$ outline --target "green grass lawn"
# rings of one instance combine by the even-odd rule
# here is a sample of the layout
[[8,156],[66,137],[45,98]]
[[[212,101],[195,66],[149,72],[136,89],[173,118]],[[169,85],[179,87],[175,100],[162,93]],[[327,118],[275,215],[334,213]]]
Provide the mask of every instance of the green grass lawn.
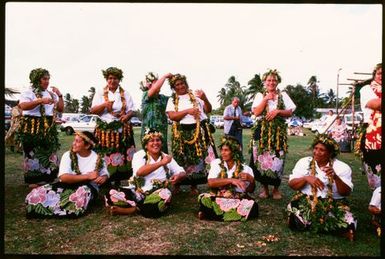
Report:
[[[353,243],[344,238],[330,235],[320,235],[309,232],[293,232],[287,227],[285,209],[293,193],[287,184],[288,176],[298,159],[311,153],[309,147],[313,137],[312,132],[306,131],[307,137],[289,137],[289,153],[286,160],[284,177],[280,188],[283,194],[283,199],[278,201],[269,199],[259,201],[260,211],[259,218],[245,222],[225,222],[201,221],[196,217],[198,209],[197,197],[190,194],[188,187],[182,187],[182,192],[173,197],[172,205],[167,214],[158,219],[148,219],[139,215],[127,216],[110,216],[106,212],[102,195],[85,216],[77,219],[26,219],[24,200],[29,190],[23,181],[22,162],[22,155],[13,153],[8,150],[5,151],[5,169],[4,250],[5,254],[86,254],[161,255],[254,255],[275,256],[279,255],[340,256],[380,256],[380,239],[375,236],[370,224],[370,216],[367,209],[371,196],[366,177],[361,172],[359,159],[351,153],[342,153],[338,158],[352,166],[354,189],[350,198],[352,212],[359,218],[356,239]],[[59,152],[60,157],[70,147],[73,137],[59,133],[62,146]],[[246,148],[250,139],[250,129],[244,129],[244,153],[248,164],[249,156]],[[272,233],[279,238],[277,242],[266,242],[262,238]],[[140,128],[135,128],[135,141],[140,148]],[[218,143],[223,130],[218,130],[215,134]],[[207,191],[207,185],[200,185],[200,191]],[[257,196],[259,185],[253,195]],[[265,242],[261,247],[261,241]]]

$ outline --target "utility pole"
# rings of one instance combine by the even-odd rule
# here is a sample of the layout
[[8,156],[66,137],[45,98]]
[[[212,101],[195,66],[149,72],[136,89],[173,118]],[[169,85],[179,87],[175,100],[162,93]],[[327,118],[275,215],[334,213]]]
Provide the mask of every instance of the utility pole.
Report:
[[338,115],[338,108],[339,92],[339,74],[342,69],[343,68],[339,68],[337,74],[337,82],[336,97],[336,112]]

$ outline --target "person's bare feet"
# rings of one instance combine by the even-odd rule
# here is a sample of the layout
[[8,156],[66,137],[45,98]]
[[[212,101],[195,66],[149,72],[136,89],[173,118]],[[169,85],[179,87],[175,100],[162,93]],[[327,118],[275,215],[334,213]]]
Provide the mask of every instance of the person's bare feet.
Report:
[[123,207],[113,206],[109,206],[111,207],[107,207],[107,209],[110,215],[128,215],[132,214],[136,212],[136,207],[122,208]]
[[277,200],[282,199],[282,195],[280,191],[279,190],[274,188],[272,192],[273,198],[273,199]]
[[201,211],[199,211],[198,214],[198,218],[201,220],[205,219],[203,218],[205,217],[203,212]]
[[268,198],[269,197],[269,193],[268,188],[264,187],[259,194],[259,198],[264,199]]

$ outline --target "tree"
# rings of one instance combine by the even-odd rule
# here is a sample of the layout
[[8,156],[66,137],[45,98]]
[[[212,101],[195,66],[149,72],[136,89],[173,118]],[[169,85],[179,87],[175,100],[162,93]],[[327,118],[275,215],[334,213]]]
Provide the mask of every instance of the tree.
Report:
[[252,79],[248,81],[248,87],[246,91],[246,93],[248,96],[248,100],[253,100],[258,92],[262,92],[264,86],[259,74],[255,74],[253,79],[252,77]]
[[90,89],[88,91],[90,94],[89,98],[92,103],[92,101],[96,91],[95,88],[96,87],[90,87]]
[[312,93],[306,90],[304,86],[298,84],[295,86],[291,85],[287,85],[285,88],[286,91],[295,104],[296,108],[293,114],[299,117],[312,118],[314,117],[315,103],[313,102],[313,98]]
[[217,96],[220,104],[220,109],[224,109],[227,105],[231,104],[232,100],[234,97],[238,97],[240,100],[239,105],[243,111],[244,110],[249,106],[251,107],[251,102],[249,105],[247,102],[248,100],[247,93],[244,86],[241,86],[239,82],[236,80],[235,76],[231,76],[228,80],[225,85],[219,92]]
[[314,75],[310,77],[308,81],[308,89],[312,94],[313,101],[314,101],[318,98],[319,92],[319,88],[317,84],[319,81],[318,82],[316,75],[315,77]]
[[88,96],[84,96],[82,97],[81,106],[81,113],[83,113],[88,114],[91,107],[91,101]]
[[72,99],[71,95],[68,92],[65,96],[64,101],[65,106],[64,108],[64,112],[69,113],[77,113],[79,110],[79,101],[76,99]]
[[11,88],[7,87],[4,88],[4,93],[6,96],[13,97],[15,93],[16,94],[20,93],[20,92]]
[[324,99],[329,109],[330,108],[331,108],[335,106],[336,99],[336,95],[335,95],[333,90],[332,89],[328,89],[330,90],[324,95],[323,94],[324,98]]

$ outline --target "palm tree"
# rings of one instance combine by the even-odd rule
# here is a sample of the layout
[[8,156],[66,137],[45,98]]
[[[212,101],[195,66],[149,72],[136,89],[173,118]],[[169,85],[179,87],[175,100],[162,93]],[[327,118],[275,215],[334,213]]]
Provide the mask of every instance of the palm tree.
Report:
[[252,77],[252,79],[248,81],[248,87],[246,91],[246,95],[248,96],[248,100],[253,100],[256,94],[256,93],[264,91],[263,90],[263,83],[261,79],[259,74],[255,74],[253,79]]
[[319,91],[317,83],[320,82],[317,79],[317,77],[313,75],[313,76],[310,77],[308,81],[308,90],[312,93],[313,99],[314,100],[318,97]]
[[226,90],[225,88],[221,88],[221,90],[219,92],[217,96],[218,98],[218,100],[221,106],[223,106],[226,98]]
[[6,96],[13,97],[15,93],[16,94],[20,93],[20,92],[11,88],[7,87],[4,88],[4,93]]

